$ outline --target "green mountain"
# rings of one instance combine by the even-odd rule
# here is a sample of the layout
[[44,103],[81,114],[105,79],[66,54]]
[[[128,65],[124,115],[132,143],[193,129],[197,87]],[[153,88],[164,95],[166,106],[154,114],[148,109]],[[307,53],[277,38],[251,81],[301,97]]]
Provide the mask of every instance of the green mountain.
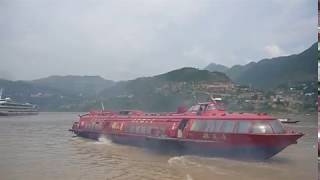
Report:
[[106,80],[99,76],[74,76],[70,75],[68,76],[52,76],[45,78],[34,80],[31,83],[35,85],[56,89],[64,92],[76,95],[83,96],[90,96],[95,95],[99,93],[103,90],[112,86],[116,83],[115,82],[110,80]]
[[224,72],[228,70],[229,68],[223,65],[214,63],[211,63],[203,69],[213,72]]
[[58,111],[65,110],[68,104],[80,103],[83,99],[71,93],[64,92],[53,88],[36,85],[30,82],[22,81],[12,81],[0,79],[0,88],[4,88],[4,96],[12,98],[14,101],[27,103],[26,102],[39,105],[41,110],[46,111],[53,111],[51,110]]
[[[200,70],[193,68],[184,68],[176,70],[167,73],[151,77],[146,77],[118,83],[114,86],[103,91],[100,95],[104,103],[105,107],[114,109],[131,108],[143,109],[149,111],[171,111],[182,104],[189,105],[194,103],[194,101],[192,93],[195,88],[201,84],[222,83],[231,83],[231,81],[225,74],[218,72],[210,72],[206,70]],[[100,105],[97,101],[96,108]]]
[[[19,102],[29,102],[34,104],[38,104],[43,111],[88,111],[88,110],[101,107],[102,102],[106,108],[115,109],[140,109],[148,111],[171,111],[180,105],[189,105],[194,103],[194,92],[203,90],[213,84],[229,84],[233,82],[245,85],[251,85],[258,88],[264,89],[302,82],[308,82],[317,80],[317,45],[315,44],[300,54],[288,56],[262,60],[258,62],[253,62],[243,66],[239,65],[226,69],[224,68],[214,69],[214,72],[192,68],[182,68],[152,77],[146,77],[138,78],[133,80],[117,82],[106,80],[98,76],[52,76],[31,81],[11,81],[0,79],[0,88],[5,88],[5,96],[10,97]],[[217,72],[219,69],[224,72]],[[214,66],[219,67],[219,65]]]
[[227,82],[231,80],[223,73],[219,72],[212,72],[205,70],[200,70],[193,68],[188,67],[184,68],[176,70],[163,74],[154,77],[157,78],[169,81],[180,82]]
[[223,71],[236,83],[246,85],[251,85],[254,87],[264,89],[273,88],[282,85],[295,84],[301,82],[306,82],[315,81],[317,78],[317,44],[313,44],[310,48],[299,54],[268,59],[264,59],[258,62],[252,62],[245,65],[236,65],[230,68]]
[[16,81],[0,80],[0,88],[5,88],[5,96],[10,97],[19,102],[27,102],[39,105],[42,111],[87,111],[93,109],[100,109],[103,101],[105,108],[116,109],[121,109],[125,108],[132,109],[141,109],[151,111],[171,111],[182,104],[192,104],[194,100],[191,92],[196,86],[202,83],[213,83],[217,82],[224,83],[230,83],[231,81],[225,74],[217,72],[211,72],[204,70],[200,70],[193,68],[183,68],[152,77],[148,77],[138,78],[134,80],[117,82],[109,81],[97,76],[53,76],[46,78],[30,81]]
[[51,76],[49,77],[35,80],[31,81],[16,81],[0,80],[0,88],[4,88],[4,95],[13,99],[18,102],[27,102],[39,105],[42,111],[79,111],[84,110],[78,107],[84,107],[92,98],[96,98],[97,95],[105,89],[111,87],[116,83],[114,81],[106,80],[98,76]]

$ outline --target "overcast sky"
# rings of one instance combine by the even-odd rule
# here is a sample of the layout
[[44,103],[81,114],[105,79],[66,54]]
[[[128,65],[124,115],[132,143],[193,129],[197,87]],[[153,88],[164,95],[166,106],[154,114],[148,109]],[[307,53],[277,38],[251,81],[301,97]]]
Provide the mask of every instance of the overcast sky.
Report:
[[29,80],[52,75],[99,75],[107,79],[118,80],[132,79],[137,77],[155,75],[186,66],[201,68],[212,62],[230,66],[237,64],[245,64],[251,61],[256,61],[266,58],[292,54],[301,52],[317,41],[317,0],[152,0],[9,0],[0,0],[0,78]]

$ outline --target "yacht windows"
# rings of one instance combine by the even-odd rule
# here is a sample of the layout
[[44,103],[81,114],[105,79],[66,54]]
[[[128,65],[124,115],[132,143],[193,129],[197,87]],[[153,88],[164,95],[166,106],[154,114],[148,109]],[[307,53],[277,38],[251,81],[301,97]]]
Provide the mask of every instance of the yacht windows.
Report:
[[222,120],[213,120],[212,122],[211,120],[211,124],[210,122],[211,126],[209,132],[222,132],[221,129],[221,127],[224,121]]
[[207,122],[203,120],[204,121],[200,120],[195,120],[192,125],[191,130],[192,131],[202,131],[202,133],[205,129],[207,125]]
[[271,127],[269,123],[267,122],[257,122],[253,123],[251,132],[253,133],[260,134],[272,134],[273,132]]
[[137,126],[136,128],[136,132],[137,134],[141,134],[143,132],[141,130],[141,126]]
[[126,132],[133,133],[135,132],[135,125],[133,124],[128,124],[128,126],[126,128]]
[[190,129],[190,131],[199,132],[220,133],[234,133],[232,132],[241,133],[263,134],[265,134],[284,133],[285,131],[280,122],[279,121],[271,120],[262,120],[264,121],[256,120],[194,120]]
[[282,125],[281,126],[281,122],[278,120],[273,120],[269,122],[271,123],[270,124],[275,134],[276,133],[284,133],[285,131]]
[[237,122],[233,121],[228,120],[224,122],[222,127],[221,130],[222,132],[227,133],[232,133],[234,129],[234,127],[236,123]]
[[238,123],[238,127],[236,132],[239,133],[249,133],[251,125],[252,125],[252,123],[248,121],[239,121]]
[[[191,127],[191,131],[206,132],[222,132],[221,126],[224,121],[225,120],[195,120],[192,125]],[[230,125],[232,125],[232,130],[233,128],[233,124],[227,124],[228,128],[230,128]]]
[[150,135],[151,133],[151,128],[152,127],[148,126],[146,128],[146,134]]
[[145,126],[141,126],[140,131],[141,134],[146,134],[146,127]]
[[154,131],[158,131],[160,135],[161,134],[164,134],[166,129],[166,127],[160,126],[159,128],[159,125],[153,125],[155,126],[143,124],[129,123],[125,128],[125,132],[130,133],[137,134],[141,134],[152,135],[153,130]]

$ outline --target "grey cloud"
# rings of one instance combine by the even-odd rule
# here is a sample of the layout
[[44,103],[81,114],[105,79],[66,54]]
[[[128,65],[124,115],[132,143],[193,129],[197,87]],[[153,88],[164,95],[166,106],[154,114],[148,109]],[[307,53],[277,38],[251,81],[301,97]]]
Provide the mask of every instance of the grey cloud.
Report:
[[[215,0],[93,0],[69,0],[65,1],[43,0],[1,0],[0,5],[0,75],[17,79],[33,79],[55,74],[100,75],[108,79],[120,80],[153,75],[186,66],[191,66],[201,68],[212,62],[223,64],[229,66],[255,61],[275,55],[284,55],[301,52],[317,40],[317,1],[293,0],[289,1],[275,0],[235,0],[231,1]],[[280,50],[275,54],[265,50],[271,47]]]

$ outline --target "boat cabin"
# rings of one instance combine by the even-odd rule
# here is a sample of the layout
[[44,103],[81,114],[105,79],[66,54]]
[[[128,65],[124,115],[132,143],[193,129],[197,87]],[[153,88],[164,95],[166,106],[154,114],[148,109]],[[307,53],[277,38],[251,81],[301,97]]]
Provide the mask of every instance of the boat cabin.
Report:
[[[141,115],[142,111],[133,112],[131,111],[123,111],[116,114],[109,115],[104,115],[89,114],[81,118],[78,127],[83,130],[95,132],[102,132],[114,134],[123,134],[143,136],[171,138],[202,139],[221,135],[244,134],[284,134],[286,132],[282,125],[279,121],[264,114],[230,113],[221,112],[214,115],[207,115],[201,116],[197,115],[187,116],[175,116],[168,114],[167,116],[159,115]],[[206,109],[212,108],[207,103]]]
[[198,119],[194,119],[190,121],[190,125],[186,127],[186,132],[183,137],[194,139],[192,138],[198,139],[202,139],[204,134],[210,135],[219,134],[281,134],[285,133],[285,130],[281,124],[278,120],[270,119],[268,120],[250,119]]

